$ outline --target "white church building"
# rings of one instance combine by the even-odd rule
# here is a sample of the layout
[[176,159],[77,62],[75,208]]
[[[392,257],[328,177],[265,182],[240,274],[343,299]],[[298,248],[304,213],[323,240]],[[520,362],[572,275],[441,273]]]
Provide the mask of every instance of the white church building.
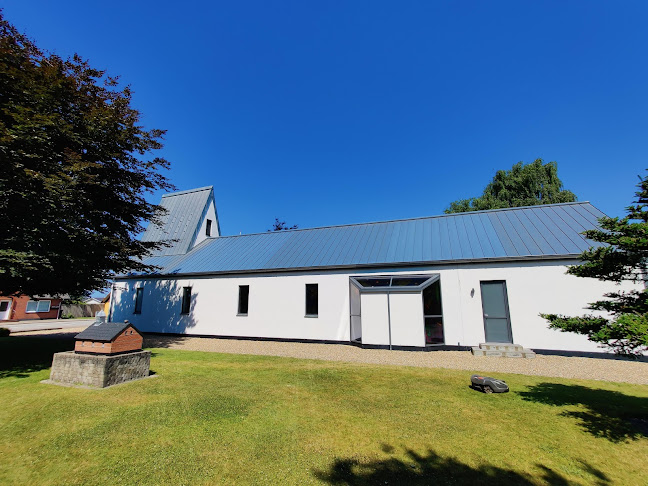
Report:
[[580,252],[598,243],[584,239],[581,232],[595,227],[602,213],[587,202],[570,203],[473,212],[392,221],[302,229],[233,236],[221,236],[212,186],[164,195],[160,204],[168,211],[159,225],[150,224],[142,239],[146,241],[167,241],[171,243],[144,261],[159,268],[155,273],[122,275],[114,281],[110,320],[132,322],[140,331],[209,336],[346,343],[401,349],[446,349],[451,346],[475,346],[483,342],[516,343],[535,350],[594,352],[605,351],[581,335],[550,330],[540,313],[585,314],[589,303],[600,299],[604,293],[633,287],[566,275],[567,266],[577,264]]

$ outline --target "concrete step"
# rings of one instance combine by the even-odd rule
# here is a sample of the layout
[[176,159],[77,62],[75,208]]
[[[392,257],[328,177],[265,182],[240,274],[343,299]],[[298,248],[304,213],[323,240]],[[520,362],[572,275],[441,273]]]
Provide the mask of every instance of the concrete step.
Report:
[[522,352],[523,346],[515,344],[509,343],[502,343],[488,342],[486,343],[480,343],[479,346],[480,349],[489,350],[503,351],[510,352]]
[[489,350],[478,347],[472,347],[472,354],[475,356],[507,357],[510,358],[535,358],[536,354],[530,349],[522,348],[518,351]]

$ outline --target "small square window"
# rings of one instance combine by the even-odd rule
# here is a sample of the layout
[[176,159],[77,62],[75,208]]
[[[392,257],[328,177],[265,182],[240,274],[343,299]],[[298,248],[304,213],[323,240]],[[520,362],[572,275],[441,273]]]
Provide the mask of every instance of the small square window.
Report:
[[49,312],[50,310],[51,301],[49,300],[39,300],[38,303],[37,308],[37,312]]

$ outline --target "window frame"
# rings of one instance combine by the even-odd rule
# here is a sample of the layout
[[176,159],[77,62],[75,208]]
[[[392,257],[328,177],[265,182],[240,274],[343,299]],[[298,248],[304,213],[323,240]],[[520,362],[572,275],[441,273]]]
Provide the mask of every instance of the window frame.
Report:
[[181,315],[186,315],[190,314],[191,310],[192,292],[192,286],[184,286],[183,289],[181,304]]
[[[237,310],[237,316],[248,316],[249,312],[249,301],[250,289],[250,285],[239,285],[238,303]],[[242,292],[245,287],[247,289],[247,293],[245,301],[246,305],[245,312],[242,312]]]
[[206,227],[205,234],[207,237],[211,237],[212,221],[211,219],[206,219]]
[[143,294],[144,288],[142,287],[137,287],[135,290],[135,305],[134,309],[133,314],[141,314],[142,312],[143,298]]
[[[25,309],[25,313],[45,313],[50,312],[51,308],[51,300],[41,299],[37,300],[29,300],[26,305]],[[47,303],[47,310],[39,310],[39,305],[42,301]],[[29,304],[33,302],[33,303],[36,303],[36,310],[28,310]]]
[[[305,317],[312,318],[319,318],[319,285],[316,283],[305,283]],[[309,287],[314,287],[316,291],[315,313],[309,312],[309,291],[308,292]]]
[[[389,293],[406,292],[421,291],[431,285],[440,278],[440,274],[402,274],[380,275],[373,275],[358,275],[349,277],[351,282],[362,292],[374,292],[379,293],[388,291]],[[402,285],[392,286],[393,280],[401,280],[406,278],[427,279],[416,285]],[[368,280],[384,281],[389,279],[389,285],[369,286],[363,285],[363,281]]]

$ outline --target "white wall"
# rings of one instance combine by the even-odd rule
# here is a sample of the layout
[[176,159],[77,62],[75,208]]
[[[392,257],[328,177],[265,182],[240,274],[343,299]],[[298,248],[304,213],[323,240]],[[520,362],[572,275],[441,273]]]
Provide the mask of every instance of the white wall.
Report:
[[[594,279],[582,278],[566,274],[566,265],[553,262],[528,262],[503,264],[472,265],[441,273],[442,298],[444,307],[444,314],[450,314],[462,324],[458,326],[445,320],[446,344],[456,344],[456,340],[467,345],[475,345],[485,340],[481,303],[480,280],[506,280],[513,341],[530,348],[578,351],[605,351],[584,336],[572,333],[566,333],[548,329],[546,321],[540,317],[539,313],[554,313],[575,316],[594,312],[587,310],[587,304],[601,299],[604,293],[621,290],[628,290],[638,287],[627,283],[619,285]],[[456,278],[444,278],[446,273],[455,274]],[[450,285],[444,284],[447,279]],[[447,309],[448,304],[453,307]]]
[[195,241],[193,246],[197,246],[201,242],[207,238],[206,233],[206,228],[208,219],[212,221],[211,232],[211,237],[216,237],[220,236],[218,230],[218,223],[216,214],[215,207],[213,200],[211,200],[207,211],[205,215],[200,223],[200,227]]
[[[182,279],[172,280],[154,279],[139,281],[120,281],[116,285],[125,289],[117,292],[113,312],[113,321],[128,319],[141,331],[234,336],[350,341],[349,318],[349,289],[348,276],[337,274],[318,274],[312,275],[231,277]],[[319,296],[319,317],[305,317],[305,287],[306,283],[317,283]],[[248,316],[237,316],[239,285],[250,285]],[[189,315],[180,315],[182,287],[192,286],[193,304]],[[142,314],[133,314],[135,289],[140,284],[144,289]]]
[[[349,277],[365,274],[440,274],[445,342],[449,345],[476,345],[485,340],[480,291],[480,280],[506,280],[514,343],[530,348],[581,351],[603,351],[583,336],[551,330],[538,313],[560,313],[570,315],[581,315],[589,312],[586,308],[588,303],[600,299],[605,292],[633,288],[631,284],[618,285],[591,279],[580,278],[565,274],[566,265],[576,262],[548,262],[539,261],[464,265],[417,268],[395,271],[387,269],[361,272],[333,271],[311,274],[276,274],[173,279],[169,280],[153,279],[143,281],[123,280],[117,283],[126,290],[117,291],[113,311],[113,320],[129,320],[143,331],[215,335],[346,341],[350,341]],[[388,344],[382,323],[373,328],[368,327],[373,318],[364,292],[361,303],[363,344]],[[305,283],[317,283],[319,287],[319,318],[305,318]],[[249,316],[237,316],[238,285],[250,285]],[[180,316],[180,301],[183,286],[192,286],[194,299],[190,315]],[[422,305],[412,303],[410,316],[405,316],[409,305],[400,311],[402,326],[419,320]],[[142,315],[133,314],[136,285],[143,285],[145,290]],[[403,342],[417,340],[415,325],[402,330]],[[395,331],[392,327],[392,338],[401,332],[400,327]]]

